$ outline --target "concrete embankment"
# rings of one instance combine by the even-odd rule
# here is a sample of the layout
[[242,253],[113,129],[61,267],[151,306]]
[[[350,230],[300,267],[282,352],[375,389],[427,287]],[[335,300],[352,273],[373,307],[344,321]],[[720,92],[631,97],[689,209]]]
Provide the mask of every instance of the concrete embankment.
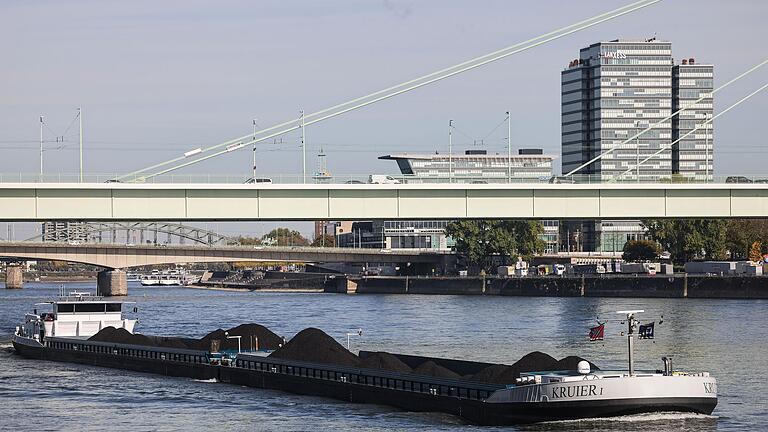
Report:
[[681,274],[673,276],[634,276],[594,275],[559,277],[550,276],[517,278],[477,277],[338,277],[326,283],[326,292],[366,294],[420,294],[443,295],[489,295],[512,296],[589,297],[692,298],[705,298],[768,299],[768,277],[750,276],[692,276]]

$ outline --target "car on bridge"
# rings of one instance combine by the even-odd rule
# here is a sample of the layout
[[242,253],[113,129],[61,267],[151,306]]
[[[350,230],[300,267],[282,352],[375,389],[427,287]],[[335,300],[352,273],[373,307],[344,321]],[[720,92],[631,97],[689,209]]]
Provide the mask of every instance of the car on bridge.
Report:
[[261,177],[252,177],[247,179],[244,183],[245,184],[271,184],[272,182],[273,181],[269,178]]

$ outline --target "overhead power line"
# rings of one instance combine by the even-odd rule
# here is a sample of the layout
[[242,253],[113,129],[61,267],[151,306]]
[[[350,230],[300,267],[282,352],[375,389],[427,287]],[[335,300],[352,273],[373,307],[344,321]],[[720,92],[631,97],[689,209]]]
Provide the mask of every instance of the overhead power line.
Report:
[[[497,51],[455,65],[391,87],[303,116],[303,124],[308,126],[410,91],[473,69],[566,36],[657,3],[662,0],[641,0],[562,28]],[[255,134],[246,135],[195,151],[194,155],[204,154],[213,151],[217,152],[193,160],[163,169],[157,172],[140,176],[139,179],[146,179],[185,167],[271,138],[301,128],[302,118],[297,118],[262,130]],[[182,161],[188,157],[182,156],[135,171],[118,178],[127,179],[152,170],[165,167]]]

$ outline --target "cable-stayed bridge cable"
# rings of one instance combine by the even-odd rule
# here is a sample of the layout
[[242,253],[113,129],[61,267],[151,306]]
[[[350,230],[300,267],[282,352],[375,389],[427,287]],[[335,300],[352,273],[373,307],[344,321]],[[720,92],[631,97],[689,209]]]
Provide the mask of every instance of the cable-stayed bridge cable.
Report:
[[746,101],[760,92],[768,88],[768,84],[766,84],[728,107],[714,116],[708,119],[704,122],[700,124],[693,129],[669,144],[662,145],[658,151],[648,156],[641,161],[620,174],[616,178],[612,178],[611,181],[615,181],[620,178],[641,166],[646,162],[665,151],[670,149],[679,142],[703,127],[713,122],[717,118]]
[[[337,116],[427,85],[476,68],[563,37],[582,30],[660,2],[662,0],[641,0],[562,28],[497,51],[455,65],[356,99],[304,116],[306,126]],[[202,149],[197,154],[203,153],[234,145],[241,148],[300,128],[301,117],[262,130],[255,134],[251,133],[247,135]],[[197,163],[225,153],[232,150],[225,150],[142,177],[146,179]],[[126,179],[148,171],[182,161],[186,158],[182,156],[123,175],[119,179]],[[266,136],[256,137],[267,132]]]

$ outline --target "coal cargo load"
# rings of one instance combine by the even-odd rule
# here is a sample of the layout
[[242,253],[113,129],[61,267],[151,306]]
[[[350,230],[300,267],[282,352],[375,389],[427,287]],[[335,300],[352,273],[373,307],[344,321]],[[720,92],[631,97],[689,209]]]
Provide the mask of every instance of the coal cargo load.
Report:
[[281,359],[315,363],[340,365],[354,367],[359,367],[361,362],[359,358],[345,348],[334,339],[323,331],[316,328],[308,328],[303,330],[296,335],[282,347],[270,354],[269,357]]
[[601,369],[591,362],[581,357],[577,356],[568,356],[557,361],[554,366],[553,370],[564,371],[573,371],[578,370],[578,366],[579,362],[583,361],[587,361],[589,363],[591,371],[596,371]]
[[105,342],[123,344],[149,346],[156,346],[153,340],[146,336],[139,334],[134,334],[123,328],[106,327],[97,333],[89,338],[88,340],[101,342]]
[[395,356],[386,352],[376,352],[361,360],[360,367],[371,369],[378,369],[402,373],[413,373],[413,371],[410,367]]
[[[283,343],[283,339],[279,336],[265,327],[258,324],[251,323],[237,326],[228,330],[217,329],[200,339],[176,337],[150,336],[139,334],[133,334],[122,328],[106,327],[88,339],[92,341],[122,344],[207,351],[211,348],[211,341],[218,341],[219,349],[236,351],[240,348],[241,350],[275,350]],[[232,336],[240,336],[240,347],[236,338],[228,339],[225,334]]]
[[[242,324],[227,330],[218,329],[201,338],[197,344],[196,348],[202,350],[209,350],[211,346],[211,341],[220,340],[219,350],[236,350],[240,349],[245,351],[264,350],[277,350],[283,342],[283,338],[273,332],[264,326],[253,323],[248,324]],[[229,336],[241,336],[238,347],[238,338],[227,339],[225,332]]]
[[[567,370],[577,370],[578,362],[585,359],[577,356],[569,356],[564,358],[559,361],[550,355],[537,351],[525,355],[519,360],[511,365],[497,364],[489,366],[475,374],[466,378],[472,381],[483,382],[498,384],[509,384],[514,383],[516,379],[520,377],[520,373],[529,372],[537,372]],[[590,362],[591,370],[599,370],[598,367]]]
[[421,364],[412,371],[416,374],[425,375],[441,378],[452,379],[461,379],[460,375],[430,360],[425,362]]

